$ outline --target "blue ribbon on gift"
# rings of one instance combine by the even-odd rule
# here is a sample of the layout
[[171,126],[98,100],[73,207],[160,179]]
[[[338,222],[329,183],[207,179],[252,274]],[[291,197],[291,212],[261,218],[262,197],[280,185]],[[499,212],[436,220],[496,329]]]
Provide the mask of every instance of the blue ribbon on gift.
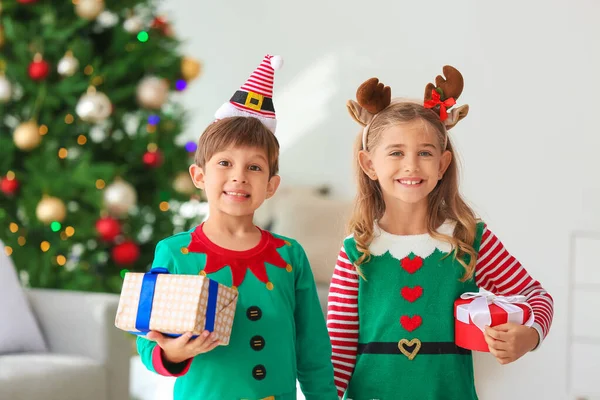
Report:
[[[149,272],[145,273],[142,282],[136,319],[135,328],[140,332],[131,332],[137,334],[144,334],[150,332],[150,320],[152,312],[152,308],[157,278],[161,274],[169,274],[168,268],[152,268]],[[212,332],[214,328],[216,314],[218,291],[219,285],[217,281],[209,280],[208,300],[205,318],[205,330]],[[168,336],[181,336],[169,334]]]

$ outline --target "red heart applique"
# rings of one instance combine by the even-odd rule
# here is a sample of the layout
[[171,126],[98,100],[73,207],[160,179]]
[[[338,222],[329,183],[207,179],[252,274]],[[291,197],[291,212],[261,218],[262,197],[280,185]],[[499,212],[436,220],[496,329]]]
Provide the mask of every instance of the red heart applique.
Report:
[[420,326],[422,322],[422,318],[418,315],[415,315],[411,317],[406,316],[402,316],[400,320],[401,324],[403,328],[410,332],[416,329]]
[[411,274],[415,272],[420,268],[421,268],[423,264],[423,260],[420,256],[415,256],[412,260],[407,257],[406,257],[401,260],[401,265],[407,272]]
[[421,286],[416,286],[413,288],[405,287],[401,289],[401,294],[404,299],[412,303],[422,296],[423,290]]

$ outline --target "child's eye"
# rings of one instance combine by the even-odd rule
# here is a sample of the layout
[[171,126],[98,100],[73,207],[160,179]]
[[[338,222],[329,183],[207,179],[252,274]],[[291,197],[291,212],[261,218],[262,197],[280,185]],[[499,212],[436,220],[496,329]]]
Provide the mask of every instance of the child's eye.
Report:
[[221,161],[219,161],[218,164],[219,165],[226,167],[230,166],[231,165],[229,161],[223,160]]
[[397,157],[397,156],[401,156],[403,155],[401,151],[395,151],[391,153],[390,152],[390,156]]
[[262,168],[260,166],[256,165],[251,165],[250,167],[249,165],[249,170],[254,171],[262,171]]
[[432,153],[427,151],[422,151],[418,154],[421,156],[432,156]]

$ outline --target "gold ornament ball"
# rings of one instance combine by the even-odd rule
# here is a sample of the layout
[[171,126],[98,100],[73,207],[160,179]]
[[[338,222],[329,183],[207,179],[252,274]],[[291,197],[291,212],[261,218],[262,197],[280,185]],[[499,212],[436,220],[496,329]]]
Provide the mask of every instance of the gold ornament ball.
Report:
[[61,222],[65,219],[66,215],[66,208],[64,202],[60,199],[56,197],[48,196],[44,196],[38,204],[36,208],[36,215],[38,219],[45,224],[49,224],[55,221]]
[[103,121],[109,117],[112,111],[112,105],[110,99],[103,93],[93,89],[89,91],[81,97],[76,106],[76,113],[83,121],[95,123]]
[[165,79],[159,78],[152,75],[141,80],[137,88],[137,97],[138,101],[143,107],[156,110],[161,108],[168,98],[169,91],[169,87]]
[[32,121],[28,121],[20,124],[15,130],[13,134],[13,139],[16,146],[20,149],[24,151],[30,151],[36,148],[41,143],[42,137],[39,133],[39,127],[36,122]]
[[108,211],[111,215],[120,217],[126,215],[132,207],[134,207],[137,203],[137,195],[133,186],[124,180],[118,178],[104,189],[103,197],[105,206]]
[[60,59],[58,63],[57,68],[58,73],[62,76],[69,77],[73,75],[77,72],[79,65],[78,59],[74,57],[73,53],[69,51]]
[[11,99],[12,95],[12,86],[10,82],[1,72],[0,75],[0,103],[5,103],[9,101]]
[[93,20],[97,18],[101,14],[105,7],[105,4],[103,0],[79,0],[75,7],[75,11],[78,16],[85,19],[89,20]]
[[191,81],[198,77],[201,72],[202,66],[200,62],[190,57],[183,57],[181,64],[181,71],[183,78],[187,81]]
[[193,194],[198,189],[194,185],[190,176],[188,172],[179,172],[176,176],[173,182],[173,188],[179,193],[189,195]]
[[139,33],[144,27],[144,24],[142,19],[138,16],[133,16],[126,19],[123,25],[124,28],[128,33],[135,34]]

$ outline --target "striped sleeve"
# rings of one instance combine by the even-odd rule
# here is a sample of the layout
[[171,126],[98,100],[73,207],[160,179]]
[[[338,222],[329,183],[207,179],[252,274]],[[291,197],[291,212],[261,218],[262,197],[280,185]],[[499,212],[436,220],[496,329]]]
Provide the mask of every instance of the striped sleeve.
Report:
[[340,399],[342,398],[347,388],[355,366],[358,343],[358,288],[359,282],[357,273],[353,265],[349,260],[343,246],[338,257],[331,282],[328,301],[327,325],[332,345],[332,360],[335,382]]
[[534,323],[533,327],[537,330],[540,337],[540,344],[549,332],[553,318],[553,300],[550,294],[541,286],[540,282],[532,278],[518,260],[509,253],[498,238],[485,226],[483,232],[481,244],[476,265],[476,282],[477,286],[498,295],[522,295],[526,296],[534,314]]

